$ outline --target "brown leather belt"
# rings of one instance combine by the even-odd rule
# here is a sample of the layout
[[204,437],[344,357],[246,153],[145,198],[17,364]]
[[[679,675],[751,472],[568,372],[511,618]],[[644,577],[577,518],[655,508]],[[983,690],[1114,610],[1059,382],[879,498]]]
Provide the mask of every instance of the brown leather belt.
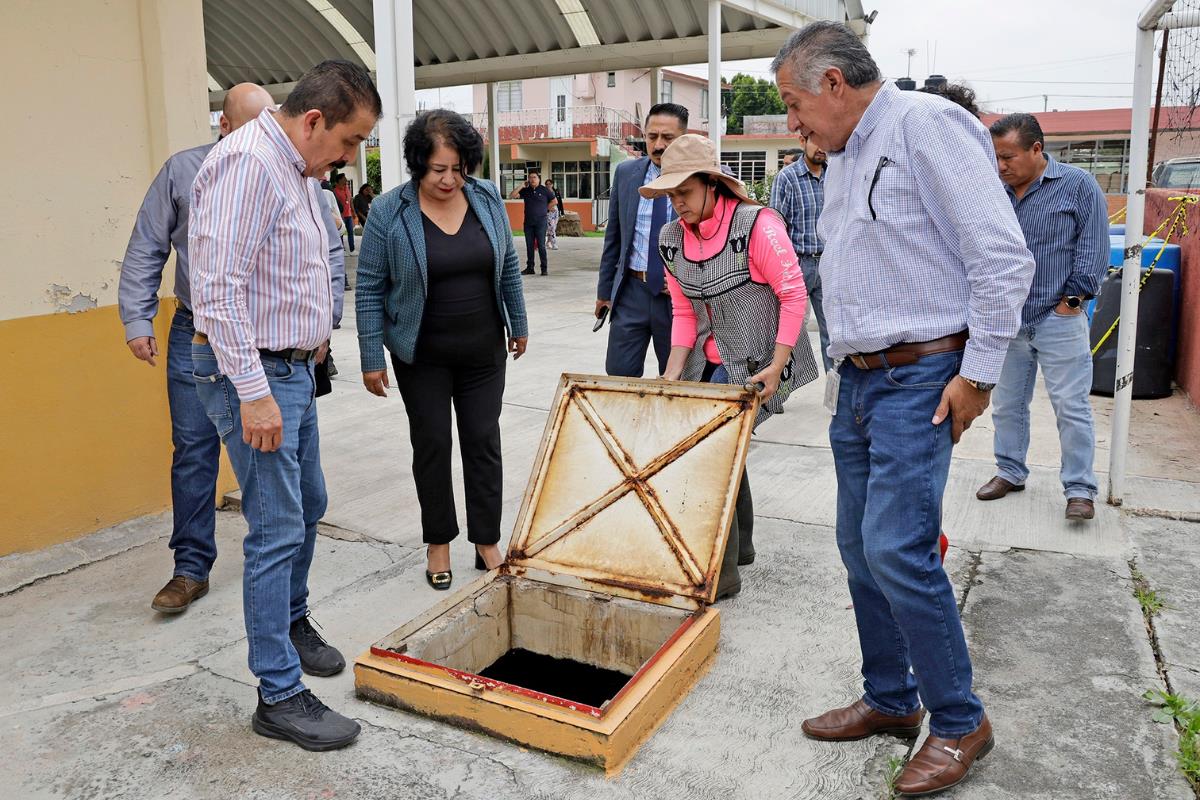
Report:
[[866,370],[903,366],[915,363],[925,356],[959,351],[965,348],[969,334],[966,330],[959,333],[926,342],[898,344],[886,350],[874,353],[849,355],[846,359],[859,369]]
[[647,275],[646,271],[641,271],[630,269],[626,269],[626,273],[643,282],[647,282]]
[[[271,350],[263,348],[258,348],[261,355],[274,357],[294,362],[306,362],[314,359],[317,354],[317,350],[309,350],[296,348],[292,348],[284,350]],[[196,332],[192,340],[193,344],[205,345],[209,343],[208,337],[204,333]]]

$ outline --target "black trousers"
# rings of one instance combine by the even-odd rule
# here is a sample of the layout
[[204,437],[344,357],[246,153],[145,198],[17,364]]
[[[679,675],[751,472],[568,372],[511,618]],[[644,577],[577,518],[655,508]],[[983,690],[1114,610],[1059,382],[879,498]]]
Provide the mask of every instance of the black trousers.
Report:
[[457,537],[459,530],[453,492],[451,461],[452,454],[451,409],[453,404],[458,432],[464,478],[468,540],[481,546],[499,542],[503,486],[500,427],[499,423],[505,380],[505,363],[480,367],[405,364],[393,355],[392,360],[397,382],[408,416],[413,457],[412,466],[421,512],[423,542],[427,544],[445,544]]
[[525,221],[523,228],[527,251],[526,268],[532,270],[534,266],[534,257],[535,245],[540,258],[541,272],[547,272],[547,253],[546,242],[547,220],[544,216],[541,220]]

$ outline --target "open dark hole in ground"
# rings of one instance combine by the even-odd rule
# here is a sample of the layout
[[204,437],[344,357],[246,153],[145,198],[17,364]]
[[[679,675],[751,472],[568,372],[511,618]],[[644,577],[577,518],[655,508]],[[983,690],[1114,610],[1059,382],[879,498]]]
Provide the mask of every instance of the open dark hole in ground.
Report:
[[519,648],[507,652],[491,665],[480,672],[482,676],[553,696],[597,707],[610,700],[624,687],[631,677],[623,673],[567,659],[560,659]]

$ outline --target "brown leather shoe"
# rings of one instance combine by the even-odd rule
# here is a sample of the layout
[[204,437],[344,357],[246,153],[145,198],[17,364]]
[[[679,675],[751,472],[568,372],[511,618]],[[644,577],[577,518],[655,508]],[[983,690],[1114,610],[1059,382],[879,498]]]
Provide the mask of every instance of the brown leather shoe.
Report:
[[1026,486],[1014,484],[1003,478],[996,476],[990,480],[977,490],[976,496],[978,500],[988,501],[1002,498],[1011,492],[1017,492],[1024,491]]
[[199,582],[184,576],[174,576],[158,593],[152,601],[152,609],[161,613],[176,614],[185,611],[191,603],[207,594],[209,587],[208,581]]
[[901,738],[914,738],[919,735],[925,712],[923,708],[903,717],[890,716],[877,711],[859,699],[849,706],[828,711],[817,717],[804,720],[801,727],[804,734],[810,738],[826,741],[855,741],[879,734],[891,735]]
[[954,786],[966,779],[975,762],[988,754],[994,746],[994,739],[990,723],[985,713],[979,727],[972,733],[958,739],[944,739],[930,735],[915,756],[909,760],[895,781],[894,787],[898,795],[908,797],[930,795]]
[[1065,514],[1066,519],[1073,520],[1091,520],[1094,516],[1094,503],[1091,499],[1079,497],[1068,498]]

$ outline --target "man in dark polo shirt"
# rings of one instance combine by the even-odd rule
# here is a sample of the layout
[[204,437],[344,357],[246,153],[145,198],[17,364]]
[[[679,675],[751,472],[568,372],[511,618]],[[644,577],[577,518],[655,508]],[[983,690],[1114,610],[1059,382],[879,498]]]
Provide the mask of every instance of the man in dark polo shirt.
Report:
[[534,275],[534,248],[536,244],[540,259],[542,275],[548,275],[546,239],[547,221],[549,208],[556,200],[554,193],[541,184],[540,175],[537,171],[531,171],[523,187],[513,192],[511,196],[514,200],[518,198],[524,200],[524,234],[526,242],[527,255],[526,268],[521,274]]

